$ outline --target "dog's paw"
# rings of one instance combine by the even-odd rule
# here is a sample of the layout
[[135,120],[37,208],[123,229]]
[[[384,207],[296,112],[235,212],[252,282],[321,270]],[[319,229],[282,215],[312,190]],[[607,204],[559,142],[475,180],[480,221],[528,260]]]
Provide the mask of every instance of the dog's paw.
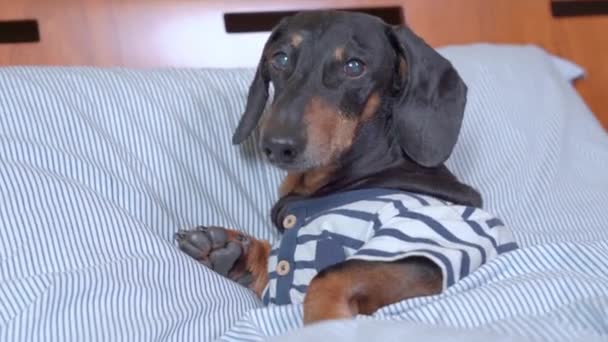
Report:
[[251,274],[247,272],[243,272],[242,267],[237,267],[241,258],[247,254],[251,242],[251,238],[240,232],[219,227],[208,227],[200,226],[191,230],[181,230],[175,234],[175,239],[180,249],[188,255],[214,271],[247,287],[252,280]]

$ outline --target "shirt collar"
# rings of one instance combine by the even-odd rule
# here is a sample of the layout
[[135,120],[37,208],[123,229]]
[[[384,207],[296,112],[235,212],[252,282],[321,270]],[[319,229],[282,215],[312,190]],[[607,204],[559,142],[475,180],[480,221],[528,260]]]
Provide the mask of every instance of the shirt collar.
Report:
[[279,213],[278,222],[282,222],[287,215],[295,215],[300,222],[305,221],[309,218],[315,216],[320,213],[328,210],[355,202],[367,199],[371,199],[380,196],[384,196],[404,192],[399,190],[383,188],[368,188],[334,193],[326,196],[315,198],[310,198],[295,200],[287,203],[280,209]]

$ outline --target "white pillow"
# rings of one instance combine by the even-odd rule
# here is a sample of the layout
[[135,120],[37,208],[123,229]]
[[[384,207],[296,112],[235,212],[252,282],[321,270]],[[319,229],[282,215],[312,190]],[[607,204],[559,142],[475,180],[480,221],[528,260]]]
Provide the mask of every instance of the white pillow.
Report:
[[571,82],[577,80],[586,76],[586,72],[582,67],[571,61],[554,55],[549,56],[552,60],[555,66],[565,79]]
[[[603,170],[608,169],[608,136],[570,83],[564,80],[565,69],[555,66],[555,59],[542,50],[533,46],[517,47],[479,44],[471,46],[456,46],[444,48],[440,51],[453,62],[469,86],[468,102],[461,136],[454,153],[447,164],[464,180],[479,188],[485,200],[486,207],[503,218],[507,225],[511,226],[523,246],[554,241],[571,241],[592,240],[607,233],[608,214],[603,210],[608,204],[608,178]],[[475,51],[475,62],[471,62],[471,51]]]

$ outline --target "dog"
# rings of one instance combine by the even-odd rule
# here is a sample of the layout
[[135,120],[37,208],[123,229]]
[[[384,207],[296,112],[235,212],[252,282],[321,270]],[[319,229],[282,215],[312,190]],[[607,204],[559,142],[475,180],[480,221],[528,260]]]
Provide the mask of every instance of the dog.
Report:
[[[371,314],[383,307],[409,298],[438,294],[498,255],[518,248],[511,232],[498,218],[483,210],[480,192],[457,179],[445,165],[458,139],[466,103],[467,87],[453,65],[408,28],[390,26],[377,17],[361,13],[337,11],[311,11],[284,18],[272,31],[266,43],[247,97],[246,107],[233,136],[233,144],[241,144],[259,127],[261,149],[269,162],[288,172],[279,189],[280,197],[271,212],[272,222],[284,235],[274,246],[236,230],[212,226],[179,231],[175,236],[180,249],[206,266],[252,290],[267,304],[303,303],[304,324]],[[272,103],[267,109],[270,82],[274,88]]]

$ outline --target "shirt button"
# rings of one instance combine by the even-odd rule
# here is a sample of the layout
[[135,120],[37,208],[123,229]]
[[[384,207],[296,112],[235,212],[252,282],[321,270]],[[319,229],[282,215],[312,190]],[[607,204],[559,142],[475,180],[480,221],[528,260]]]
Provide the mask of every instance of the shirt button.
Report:
[[278,275],[283,276],[287,275],[289,273],[290,269],[290,265],[288,261],[284,260],[282,260],[277,264],[276,271]]
[[291,214],[285,217],[282,223],[283,223],[283,227],[286,229],[289,229],[295,226],[297,222],[297,219],[295,215]]

